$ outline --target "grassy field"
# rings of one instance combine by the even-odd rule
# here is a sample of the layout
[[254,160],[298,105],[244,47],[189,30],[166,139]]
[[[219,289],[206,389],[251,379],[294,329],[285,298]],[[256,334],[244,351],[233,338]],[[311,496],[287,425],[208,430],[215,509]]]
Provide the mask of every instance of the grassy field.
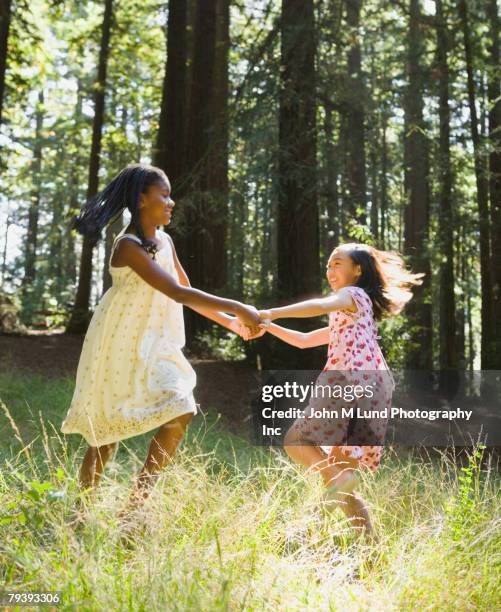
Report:
[[127,500],[133,476],[142,465],[150,435],[125,441],[107,470],[86,526],[78,529],[69,526],[78,492],[76,478],[84,446],[80,436],[61,436],[59,426],[71,398],[73,380],[47,380],[41,377],[3,372],[0,376],[0,580],[5,589],[63,591],[62,609],[107,610],[499,610],[501,508],[498,473],[489,466],[480,468],[479,459],[473,451],[468,464],[462,469],[444,455],[433,459],[386,449],[382,466],[375,476],[365,472],[361,490],[370,504],[380,544],[370,547],[358,541],[339,511],[331,516],[319,510],[320,483],[291,464],[282,452],[250,446],[245,440],[230,434],[218,421],[197,417],[175,462],[166,469],[140,517],[133,542],[123,540],[116,514]]

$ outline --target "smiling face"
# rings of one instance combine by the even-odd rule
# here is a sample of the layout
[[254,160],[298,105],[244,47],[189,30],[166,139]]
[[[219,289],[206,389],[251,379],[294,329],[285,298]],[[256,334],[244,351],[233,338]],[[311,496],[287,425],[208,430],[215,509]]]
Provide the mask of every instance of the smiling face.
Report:
[[346,286],[354,285],[361,275],[361,270],[360,265],[354,263],[349,255],[347,250],[341,247],[337,247],[332,253],[327,263],[326,274],[327,279],[331,288],[336,291]]
[[142,221],[155,226],[166,225],[170,223],[172,215],[172,210],[176,203],[170,198],[171,188],[169,181],[166,176],[165,179],[159,178],[159,180],[150,185],[145,193],[141,194],[140,207]]

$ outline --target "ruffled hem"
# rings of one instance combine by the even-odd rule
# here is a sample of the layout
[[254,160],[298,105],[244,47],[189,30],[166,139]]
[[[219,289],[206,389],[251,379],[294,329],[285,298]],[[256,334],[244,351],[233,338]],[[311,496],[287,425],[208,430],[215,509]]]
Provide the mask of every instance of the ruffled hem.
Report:
[[[156,418],[151,418],[141,421],[136,422],[136,429],[130,433],[120,432],[112,432],[107,435],[98,436],[88,430],[77,426],[71,426],[72,419],[65,419],[61,426],[61,432],[65,434],[81,434],[90,446],[95,447],[113,443],[143,434],[171,421],[180,416],[191,413],[196,415],[200,407],[194,400],[193,396],[186,398],[186,404],[185,409],[181,408],[173,415],[169,419],[162,413],[162,409],[159,409],[159,413]],[[166,409],[172,402],[165,404]]]

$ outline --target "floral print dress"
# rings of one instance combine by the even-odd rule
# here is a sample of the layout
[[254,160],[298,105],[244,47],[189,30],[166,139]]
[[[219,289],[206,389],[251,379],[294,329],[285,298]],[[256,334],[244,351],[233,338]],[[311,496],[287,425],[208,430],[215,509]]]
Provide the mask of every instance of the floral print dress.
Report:
[[[377,413],[391,408],[391,400],[394,387],[394,381],[378,343],[377,329],[371,299],[362,288],[354,286],[345,287],[350,293],[357,307],[357,311],[335,310],[329,314],[330,340],[326,365],[316,384],[340,385],[346,389],[355,385],[370,386],[372,390],[372,398],[367,394],[349,401],[342,398],[325,400],[316,398],[311,400],[304,419],[297,419],[293,426],[301,432],[302,438],[320,446],[328,453],[332,453],[333,447],[339,446],[342,455],[359,459],[360,464],[374,471],[379,467],[388,418],[353,418],[345,417],[331,418],[314,416],[313,412],[323,406],[332,411],[336,409],[340,415],[342,406],[353,408],[356,414],[357,407],[365,415]],[[350,438],[360,444],[349,444]],[[365,439],[372,443],[361,444]]]

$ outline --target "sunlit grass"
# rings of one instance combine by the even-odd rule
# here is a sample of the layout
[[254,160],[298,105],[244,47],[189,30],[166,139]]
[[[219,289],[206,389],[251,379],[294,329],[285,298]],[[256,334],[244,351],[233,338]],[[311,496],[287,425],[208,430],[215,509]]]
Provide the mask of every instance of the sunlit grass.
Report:
[[62,436],[58,429],[71,397],[72,381],[10,374],[1,374],[0,434],[2,442],[0,470],[0,580],[9,590],[62,590],[66,608],[76,606],[80,610],[392,610],[499,610],[500,523],[499,478],[491,466],[481,468],[473,455],[468,470],[462,470],[445,455],[432,460],[387,449],[382,466],[375,476],[366,471],[361,489],[371,507],[379,544],[370,546],[358,541],[341,512],[328,515],[319,510],[320,488],[318,481],[291,464],[281,452],[258,448],[227,432],[220,423],[198,417],[174,463],[166,469],[138,519],[136,532],[125,541],[116,515],[127,500],[133,478],[142,464],[150,435],[124,441],[106,472],[84,527],[69,527],[78,493],[76,478],[84,447],[79,436]]

